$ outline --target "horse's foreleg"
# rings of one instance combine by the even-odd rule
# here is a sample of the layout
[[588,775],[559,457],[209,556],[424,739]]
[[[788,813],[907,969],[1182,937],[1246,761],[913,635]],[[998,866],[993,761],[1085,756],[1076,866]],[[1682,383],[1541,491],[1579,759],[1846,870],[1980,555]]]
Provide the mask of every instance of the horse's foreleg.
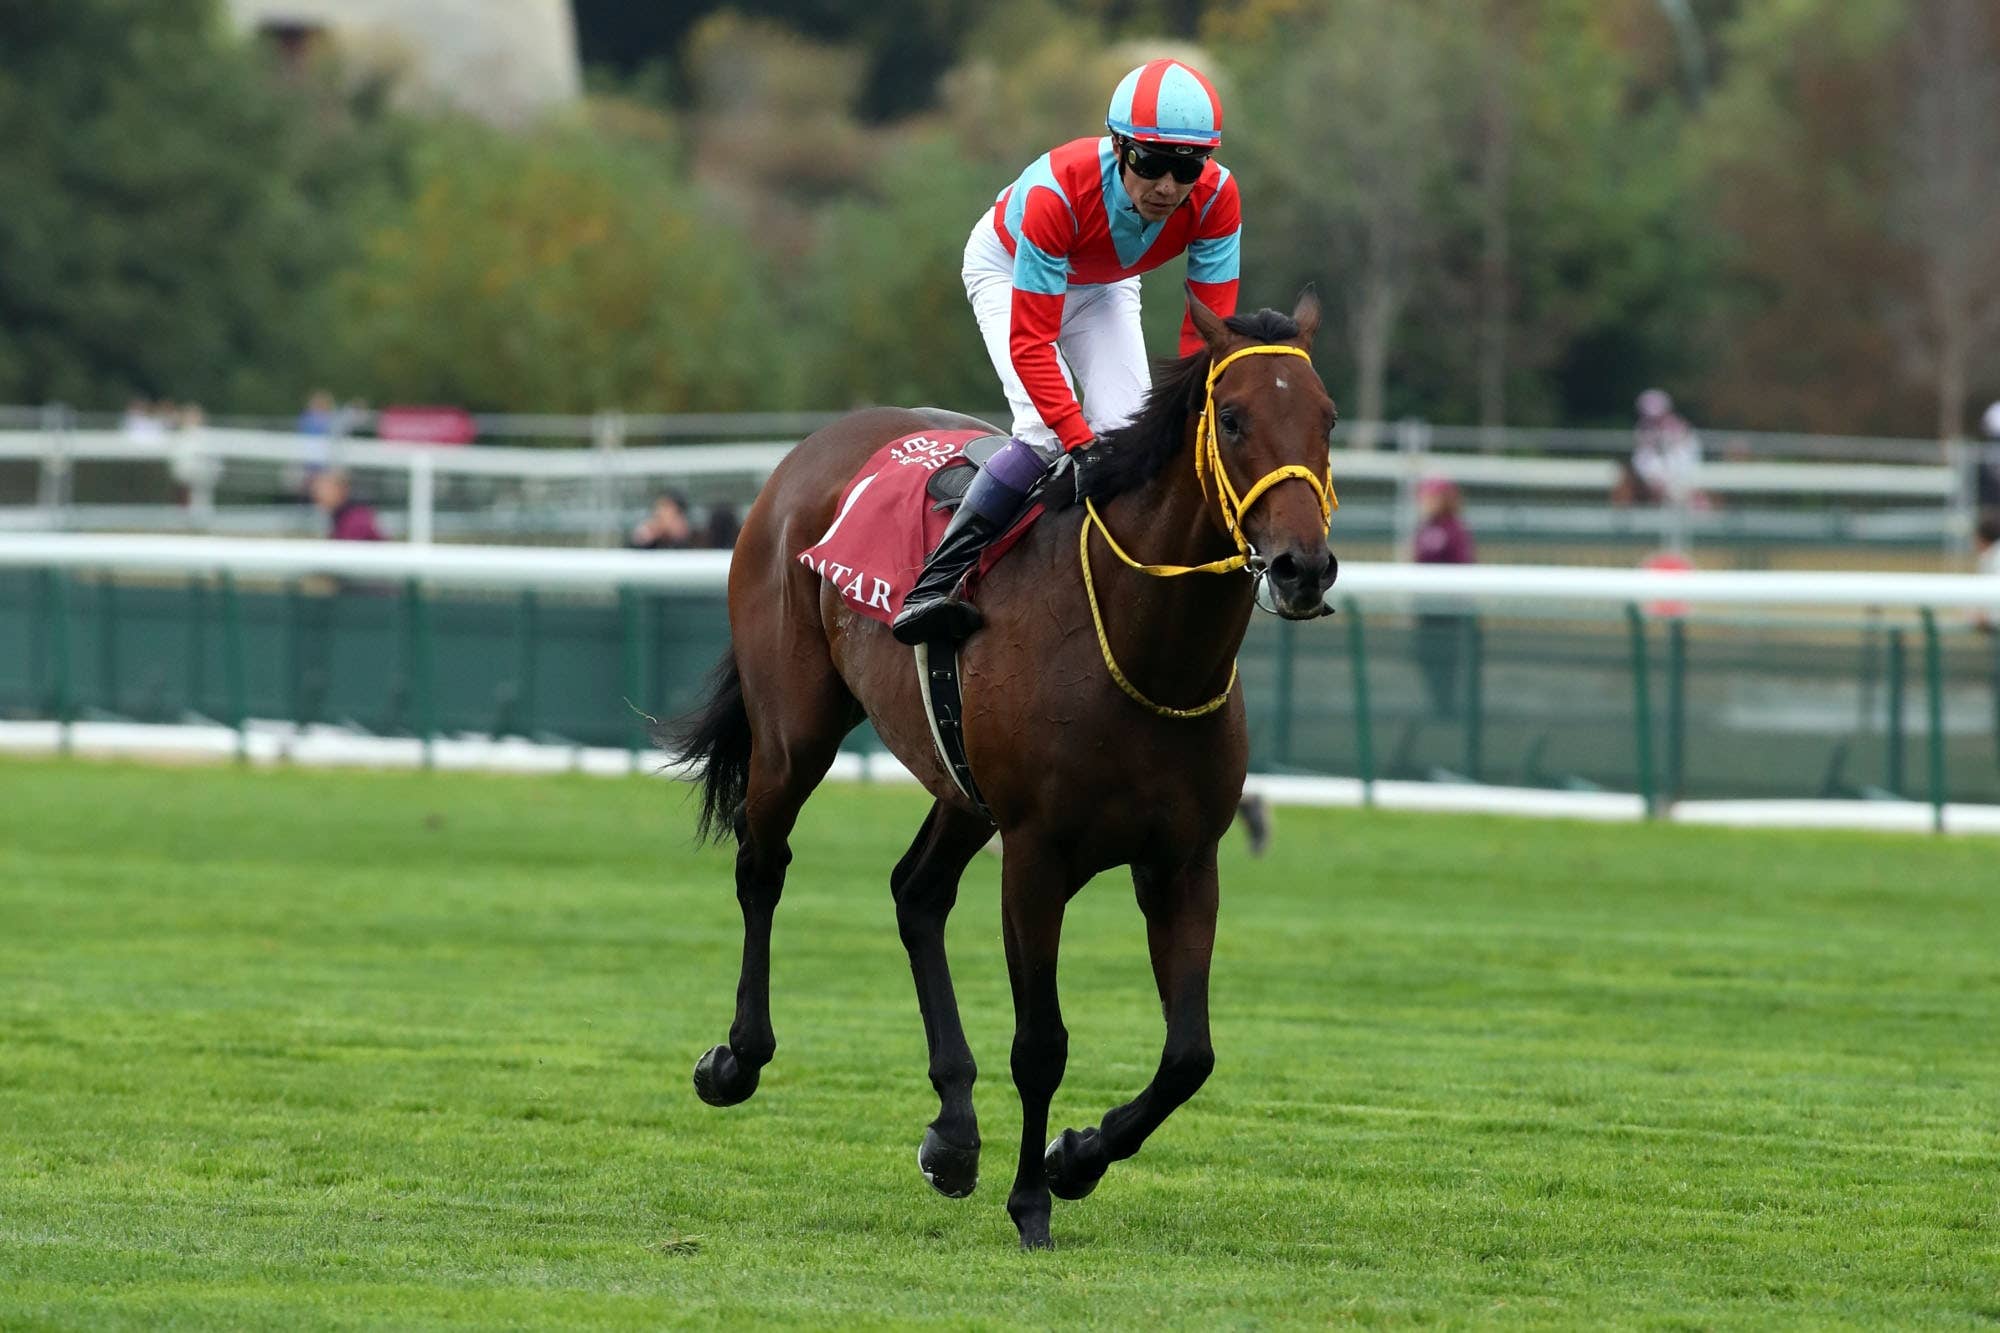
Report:
[[991,833],[984,821],[939,802],[935,805],[891,877],[900,935],[908,952],[929,1051],[929,1077],[940,1099],[940,1113],[928,1128],[918,1153],[919,1165],[929,1184],[947,1197],[964,1198],[976,1188],[980,1142],[972,1095],[977,1067],[962,1028],[945,951],[944,930],[965,867]]
[[737,895],[744,922],[744,940],[735,1011],[727,1045],[714,1047],[699,1060],[693,1077],[698,1095],[711,1105],[728,1106],[742,1102],[755,1092],[762,1070],[776,1050],[769,1009],[770,944],[772,924],[791,857],[789,837],[803,803],[826,773],[837,751],[841,732],[831,725],[788,746],[766,744],[762,734],[753,742],[746,800],[735,824],[739,845],[735,872]]
[[1042,1160],[1050,1103],[1063,1075],[1067,1056],[1067,1031],[1062,1022],[1057,983],[1057,966],[1064,905],[1069,892],[1058,868],[1010,842],[1003,854],[1003,933],[1017,1019],[1010,1066],[1023,1108],[1022,1136],[1016,1177],[1006,1204],[1026,1249],[1050,1247],[1051,1195]]
[[1209,1026],[1208,983],[1217,909],[1217,878],[1213,844],[1193,863],[1169,872],[1134,867],[1134,881],[1139,904],[1146,917],[1152,963],[1166,1021],[1166,1037],[1155,1078],[1135,1099],[1106,1113],[1101,1128],[1067,1130],[1047,1147],[1046,1168],[1051,1189],[1059,1198],[1078,1199],[1090,1193],[1110,1163],[1134,1156],[1150,1134],[1203,1084],[1214,1065]]

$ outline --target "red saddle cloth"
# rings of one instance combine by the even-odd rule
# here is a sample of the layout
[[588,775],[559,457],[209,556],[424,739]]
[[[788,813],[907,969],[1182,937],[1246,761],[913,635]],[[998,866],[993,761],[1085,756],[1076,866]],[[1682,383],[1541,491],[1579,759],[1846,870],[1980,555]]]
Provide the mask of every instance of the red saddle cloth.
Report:
[[[819,541],[796,557],[834,586],[852,609],[885,623],[894,620],[952,515],[936,510],[926,487],[934,473],[951,466],[973,466],[961,456],[966,443],[992,434],[984,429],[923,432],[894,440],[873,454],[844,490],[834,520]],[[1036,505],[983,551],[974,582],[1018,541],[1042,509]]]

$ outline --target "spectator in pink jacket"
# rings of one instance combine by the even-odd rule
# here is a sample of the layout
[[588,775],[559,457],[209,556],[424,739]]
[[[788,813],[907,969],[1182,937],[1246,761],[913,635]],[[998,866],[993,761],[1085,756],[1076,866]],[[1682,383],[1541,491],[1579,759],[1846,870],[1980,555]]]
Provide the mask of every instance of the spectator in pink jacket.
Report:
[[[1435,608],[1420,611],[1416,618],[1414,648],[1433,716],[1446,718],[1458,715],[1461,667],[1465,642],[1472,630],[1472,618],[1460,611]],[[1412,555],[1417,563],[1467,564],[1476,563],[1475,545],[1462,517],[1462,495],[1454,482],[1440,476],[1423,479],[1418,488],[1420,525],[1415,536]]]
[[311,479],[310,492],[313,504],[328,517],[327,537],[332,540],[359,541],[380,541],[385,539],[379,528],[375,512],[370,506],[352,497],[348,477],[343,471],[331,470],[318,473]]

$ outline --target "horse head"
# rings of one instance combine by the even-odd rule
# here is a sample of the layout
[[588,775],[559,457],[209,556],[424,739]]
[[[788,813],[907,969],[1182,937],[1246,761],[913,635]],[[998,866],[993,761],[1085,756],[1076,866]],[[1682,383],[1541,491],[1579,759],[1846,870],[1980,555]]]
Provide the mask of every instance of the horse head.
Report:
[[[1194,428],[1202,483],[1214,501],[1210,516],[1269,583],[1277,612],[1292,620],[1323,615],[1323,597],[1337,576],[1337,564],[1327,544],[1331,510],[1337,504],[1330,481],[1329,437],[1337,418],[1336,407],[1310,360],[1310,346],[1320,321],[1320,302],[1310,287],[1302,292],[1288,323],[1273,311],[1257,319],[1225,322],[1189,292],[1190,317],[1209,348],[1210,362]],[[1275,335],[1265,339],[1240,330],[1247,324],[1264,323]]]

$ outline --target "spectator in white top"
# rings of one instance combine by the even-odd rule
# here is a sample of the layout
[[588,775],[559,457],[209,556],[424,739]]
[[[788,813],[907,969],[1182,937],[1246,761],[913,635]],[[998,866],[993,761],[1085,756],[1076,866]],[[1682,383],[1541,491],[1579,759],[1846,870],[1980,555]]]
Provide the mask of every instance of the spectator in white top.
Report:
[[1977,504],[1983,509],[2000,509],[2000,401],[1996,401],[1987,408],[1983,416],[1982,429],[1987,441],[1980,451],[1976,482]]
[[1648,504],[1675,503],[1705,504],[1705,498],[1694,489],[1694,480],[1703,459],[1700,440],[1687,421],[1674,411],[1672,399],[1663,389],[1651,388],[1639,395],[1636,406],[1638,416],[1631,466],[1635,502]]
[[170,413],[145,399],[133,399],[128,405],[121,421],[121,432],[126,439],[137,442],[157,442],[166,439],[170,428]]

